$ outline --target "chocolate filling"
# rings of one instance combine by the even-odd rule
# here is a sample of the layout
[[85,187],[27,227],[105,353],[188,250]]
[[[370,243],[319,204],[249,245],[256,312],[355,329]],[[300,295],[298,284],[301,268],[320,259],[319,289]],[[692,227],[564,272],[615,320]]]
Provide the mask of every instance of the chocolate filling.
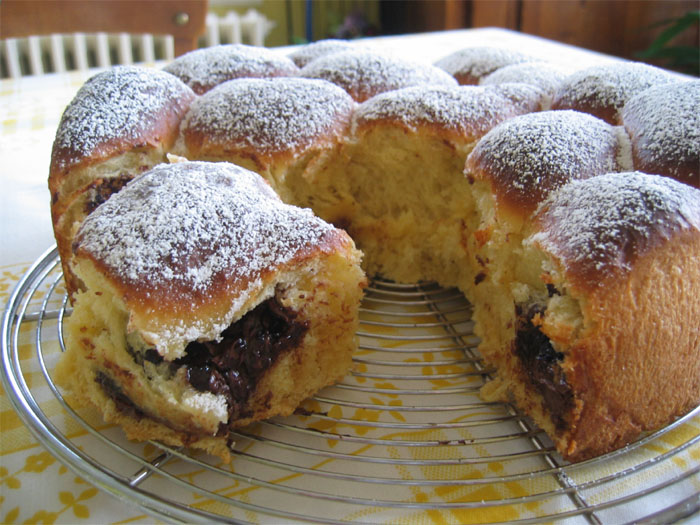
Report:
[[116,177],[111,177],[102,179],[90,189],[90,194],[85,206],[85,213],[89,215],[98,207],[109,199],[111,195],[119,191],[129,182],[133,179],[133,175],[123,174]]
[[[172,377],[180,367],[184,367],[187,380],[196,390],[225,396],[228,406],[228,424],[249,414],[245,410],[246,403],[264,372],[275,362],[282,353],[298,346],[308,330],[308,322],[299,322],[295,311],[282,305],[276,296],[262,303],[223,331],[220,341],[193,342],[188,344],[183,357],[172,362],[163,372]],[[146,415],[121,389],[115,381],[101,371],[96,374],[96,381],[116,404],[119,410],[139,419]],[[127,350],[135,362],[143,367],[145,361],[158,365],[165,360],[154,348],[140,353],[127,345]],[[220,424],[219,435],[228,434],[228,425]]]
[[555,295],[561,295],[559,291],[553,284],[546,284],[546,286],[548,293],[548,297],[552,297]]
[[[174,365],[186,367],[186,376],[191,385],[200,392],[209,392],[227,397],[229,422],[249,415],[244,410],[247,401],[262,375],[284,351],[297,347],[308,330],[308,322],[296,321],[297,313],[290,308],[282,306],[275,296],[258,306],[222,332],[220,341],[192,342],[186,348],[186,355],[175,361]],[[147,354],[146,360],[154,357]]]
[[109,397],[113,400],[118,410],[127,414],[137,419],[141,419],[145,415],[121,389],[111,378],[99,370],[96,374],[95,380],[100,386],[106,394]]
[[535,305],[526,310],[519,306],[515,307],[518,318],[518,326],[514,343],[514,352],[520,360],[530,383],[543,396],[543,403],[558,431],[564,431],[567,427],[566,415],[573,407],[573,393],[559,364],[564,355],[553,348],[549,339],[532,322],[533,317],[544,312],[545,308],[541,306]]

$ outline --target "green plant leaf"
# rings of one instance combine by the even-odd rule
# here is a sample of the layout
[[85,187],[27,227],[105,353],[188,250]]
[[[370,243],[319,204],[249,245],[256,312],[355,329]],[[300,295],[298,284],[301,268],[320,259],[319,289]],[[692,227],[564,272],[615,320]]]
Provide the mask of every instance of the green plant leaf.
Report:
[[689,73],[696,75],[700,75],[700,51],[696,48],[689,46],[678,46],[676,47],[671,47],[659,50],[652,58],[659,59],[664,59],[668,61],[669,67],[680,68]]
[[671,40],[695,24],[700,23],[700,10],[696,11],[691,11],[679,18],[672,21],[672,25],[663,31],[650,45],[647,49],[638,53],[637,55],[642,58],[648,58],[652,57],[654,53],[661,49]]

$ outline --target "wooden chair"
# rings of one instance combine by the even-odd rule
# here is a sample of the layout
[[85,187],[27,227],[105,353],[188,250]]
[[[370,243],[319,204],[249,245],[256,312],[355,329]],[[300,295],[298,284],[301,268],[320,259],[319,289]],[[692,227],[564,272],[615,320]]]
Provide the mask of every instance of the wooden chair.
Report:
[[0,38],[4,39],[42,35],[80,32],[85,33],[116,33],[172,35],[174,39],[174,52],[176,57],[197,47],[197,37],[204,33],[208,0],[0,0]]

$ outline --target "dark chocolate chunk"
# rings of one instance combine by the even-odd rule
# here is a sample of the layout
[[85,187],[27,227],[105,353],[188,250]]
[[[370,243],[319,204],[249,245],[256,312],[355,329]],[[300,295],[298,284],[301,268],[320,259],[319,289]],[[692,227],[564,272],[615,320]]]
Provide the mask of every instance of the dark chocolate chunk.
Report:
[[111,195],[119,191],[129,182],[133,179],[133,175],[126,174],[122,174],[116,177],[111,177],[100,179],[90,188],[87,201],[85,204],[85,213],[90,214],[98,207],[109,199]]
[[95,380],[100,386],[108,397],[110,397],[114,402],[118,410],[132,416],[137,419],[141,419],[145,414],[121,389],[114,381],[114,380],[99,370],[96,374]]
[[544,405],[557,429],[561,431],[567,428],[566,414],[573,408],[573,393],[559,364],[565,356],[554,349],[549,339],[531,321],[536,314],[544,312],[544,307],[535,305],[524,311],[522,307],[517,307],[518,323],[513,351],[521,361],[524,370],[531,385],[542,395]]
[[560,295],[560,293],[554,285],[547,283],[546,286],[548,292],[548,296],[551,297],[554,295]]
[[163,358],[156,350],[152,349],[147,349],[143,357],[146,361],[156,364],[162,363],[163,359]]
[[186,378],[193,387],[201,392],[209,392],[227,397],[230,421],[242,417],[245,404],[254,390],[258,380],[283,352],[299,345],[308,329],[308,323],[296,321],[297,315],[292,309],[282,306],[275,296],[261,304],[224,330],[219,341],[193,342],[187,346],[185,356],[173,362],[176,367],[186,366]]

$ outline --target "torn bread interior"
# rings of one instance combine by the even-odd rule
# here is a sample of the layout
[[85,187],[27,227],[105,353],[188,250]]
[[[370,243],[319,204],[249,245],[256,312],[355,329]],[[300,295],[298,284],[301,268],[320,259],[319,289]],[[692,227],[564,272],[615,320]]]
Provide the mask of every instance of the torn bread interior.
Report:
[[76,271],[87,288],[76,295],[74,311],[67,323],[67,349],[57,369],[57,379],[79,403],[97,405],[107,421],[118,422],[132,439],[158,439],[170,444],[197,447],[227,458],[229,430],[261,419],[292,413],[301,401],[323,387],[341,379],[350,369],[365,275],[359,267],[360,255],[348,235],[313,216],[310,211],[283,204],[261,176],[227,163],[185,162],[160,166],[135,179],[87,218],[74,241]]

